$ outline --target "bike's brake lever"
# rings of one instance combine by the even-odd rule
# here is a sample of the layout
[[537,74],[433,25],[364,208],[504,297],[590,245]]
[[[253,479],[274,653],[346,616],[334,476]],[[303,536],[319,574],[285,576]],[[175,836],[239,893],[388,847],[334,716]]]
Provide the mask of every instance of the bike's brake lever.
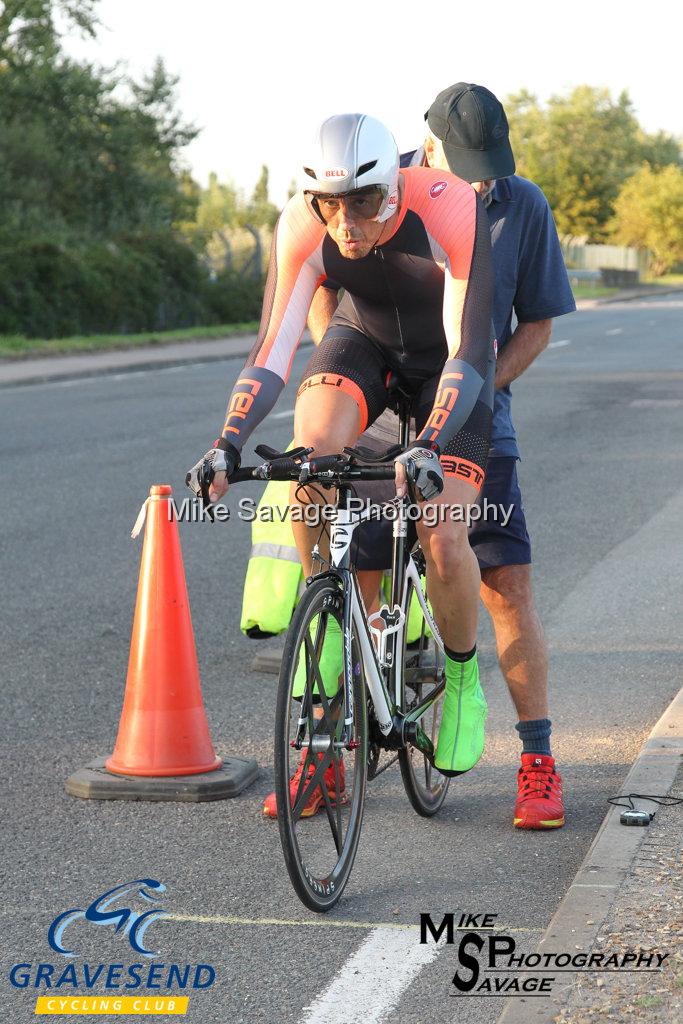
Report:
[[211,479],[206,471],[204,471],[199,475],[201,491],[201,497],[203,506],[209,518],[213,523],[214,519],[214,514],[212,504],[209,495],[209,486],[213,477],[213,470],[211,470]]

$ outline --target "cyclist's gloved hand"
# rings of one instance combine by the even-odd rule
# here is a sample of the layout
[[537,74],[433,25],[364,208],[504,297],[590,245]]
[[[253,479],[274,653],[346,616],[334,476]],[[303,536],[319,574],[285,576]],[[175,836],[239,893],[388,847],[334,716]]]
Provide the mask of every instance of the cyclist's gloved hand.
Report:
[[237,449],[222,438],[218,438],[214,445],[188,472],[185,479],[186,484],[198,497],[202,497],[205,503],[218,501],[226,492],[228,488],[228,479],[230,475],[240,464],[240,454]]
[[440,464],[438,451],[420,446],[419,442],[415,442],[395,460],[397,472],[396,476],[397,492],[402,497],[406,492],[406,483],[411,496],[420,501],[432,499],[442,492],[444,485],[443,471]]

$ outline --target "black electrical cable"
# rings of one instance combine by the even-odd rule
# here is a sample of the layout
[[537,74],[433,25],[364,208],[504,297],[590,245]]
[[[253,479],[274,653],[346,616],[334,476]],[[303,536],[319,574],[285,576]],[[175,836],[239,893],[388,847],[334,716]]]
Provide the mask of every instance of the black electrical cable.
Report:
[[[683,798],[633,793],[628,793],[606,799],[608,803],[614,806],[623,807],[631,811],[636,810],[633,800],[645,800],[665,807],[672,806],[683,803]],[[650,820],[653,820],[656,812],[646,812],[650,814]],[[620,802],[624,800],[628,800],[628,804]]]

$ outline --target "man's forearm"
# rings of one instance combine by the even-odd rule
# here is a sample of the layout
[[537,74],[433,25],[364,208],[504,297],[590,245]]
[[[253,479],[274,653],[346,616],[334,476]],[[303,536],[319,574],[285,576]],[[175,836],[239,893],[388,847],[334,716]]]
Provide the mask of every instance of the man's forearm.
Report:
[[330,320],[338,305],[337,292],[328,287],[320,286],[315,293],[309,311],[307,324],[313,340],[316,345],[320,343]]
[[496,389],[504,387],[520,376],[546,347],[550,338],[552,329],[552,318],[535,322],[519,323],[507,344],[500,350],[497,362],[495,382]]

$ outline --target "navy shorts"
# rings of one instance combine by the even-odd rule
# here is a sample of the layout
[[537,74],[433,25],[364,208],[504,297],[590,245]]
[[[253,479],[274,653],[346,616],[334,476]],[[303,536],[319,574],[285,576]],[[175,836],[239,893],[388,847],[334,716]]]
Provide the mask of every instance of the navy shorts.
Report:
[[[485,480],[477,503],[483,511],[489,506],[489,513],[485,520],[483,516],[469,529],[469,542],[476,555],[481,569],[494,568],[499,566],[531,563],[531,550],[517,474],[516,457],[493,457],[487,461]],[[354,534],[357,551],[351,550],[358,570],[383,570],[391,567],[392,524],[386,520],[372,521],[359,525]],[[508,522],[503,526],[503,518],[507,516],[511,505],[512,509]],[[386,500],[386,495],[378,495],[373,500]],[[491,505],[497,508],[497,516],[490,512]]]
[[506,565],[531,564],[531,550],[517,474],[517,458],[500,456],[488,459],[485,480],[478,501],[479,508],[486,509],[485,502],[503,509],[506,516],[511,505],[513,510],[507,523],[503,525],[500,510],[497,519],[490,514],[486,519],[482,518],[472,525],[469,531],[470,544],[476,555],[481,569],[492,568]]

